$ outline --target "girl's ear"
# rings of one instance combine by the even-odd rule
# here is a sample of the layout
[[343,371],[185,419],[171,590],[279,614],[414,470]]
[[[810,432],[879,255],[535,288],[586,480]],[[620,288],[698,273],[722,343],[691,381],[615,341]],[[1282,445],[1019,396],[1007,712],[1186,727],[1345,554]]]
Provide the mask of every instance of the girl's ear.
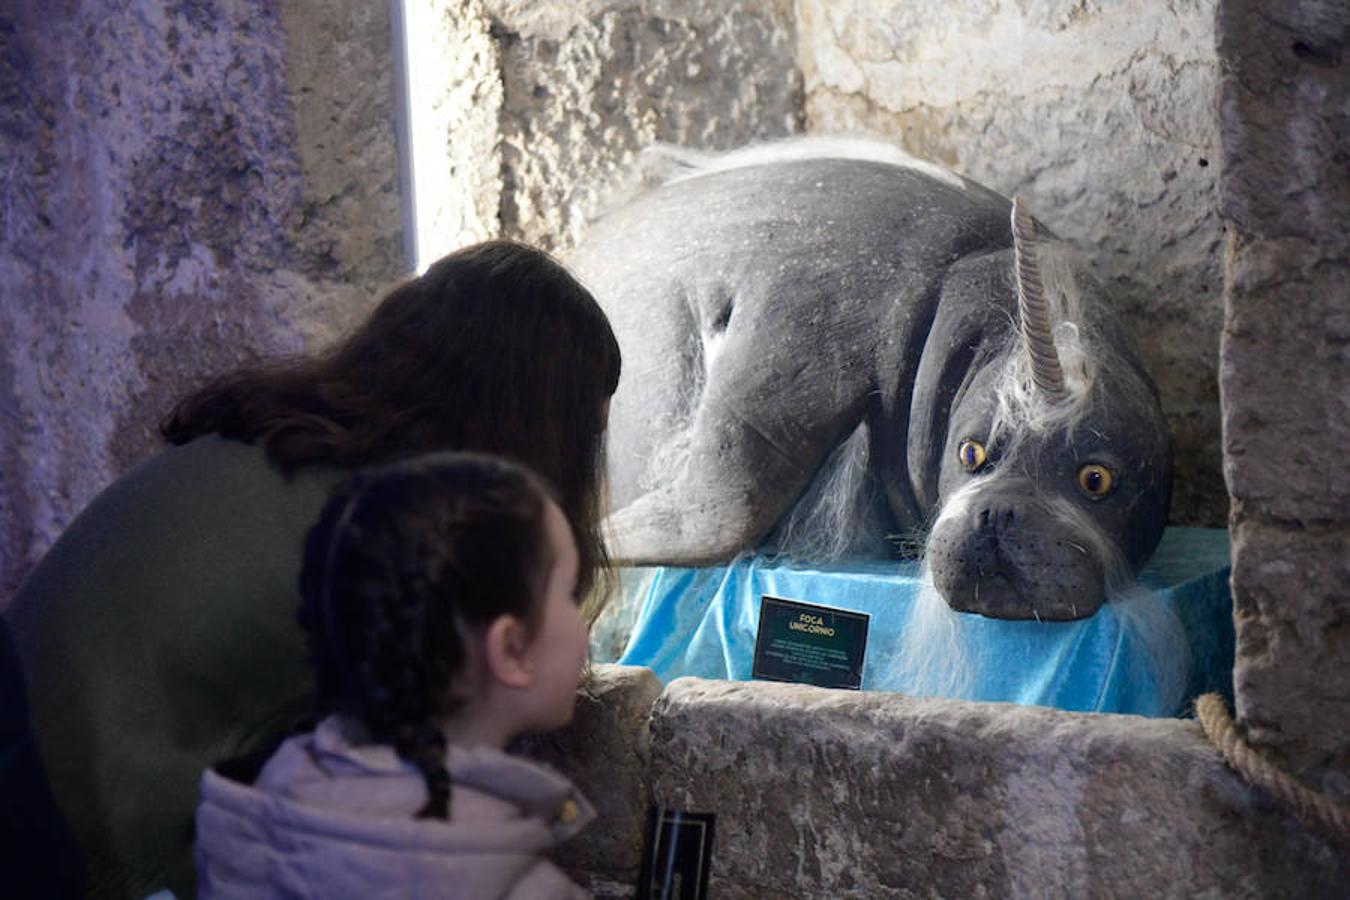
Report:
[[501,615],[491,622],[484,635],[484,647],[486,668],[491,677],[505,687],[525,690],[533,686],[535,677],[533,659],[529,652],[531,643],[530,637],[523,621],[513,615]]

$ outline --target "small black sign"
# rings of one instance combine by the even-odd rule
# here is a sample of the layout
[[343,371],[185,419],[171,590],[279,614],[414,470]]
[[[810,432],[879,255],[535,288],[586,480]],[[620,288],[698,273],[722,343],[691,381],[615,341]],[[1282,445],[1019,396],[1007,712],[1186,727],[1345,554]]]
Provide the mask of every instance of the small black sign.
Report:
[[655,806],[649,813],[636,900],[704,900],[707,896],[715,817],[712,813],[691,813]]
[[860,689],[869,621],[869,614],[763,596],[751,675],[758,679],[803,683],[832,688]]

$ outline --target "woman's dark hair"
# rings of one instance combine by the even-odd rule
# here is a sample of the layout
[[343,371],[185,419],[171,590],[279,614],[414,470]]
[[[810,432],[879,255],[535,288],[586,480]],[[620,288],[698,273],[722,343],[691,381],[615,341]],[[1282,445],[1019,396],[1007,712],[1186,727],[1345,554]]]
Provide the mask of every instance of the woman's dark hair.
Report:
[[324,355],[230,374],[181,400],[160,426],[169,443],[181,444],[208,433],[261,444],[269,457],[288,474],[304,464],[370,465],[431,451],[468,450],[516,459],[544,475],[560,491],[560,504],[577,537],[580,556],[579,589],[584,595],[609,565],[601,537],[604,407],[619,383],[620,353],[607,319],[589,292],[545,252],[513,242],[491,241],[455,252],[386,295],[362,326]]
[[553,493],[540,477],[505,460],[473,454],[440,453],[359,471],[339,487],[306,537],[302,570],[300,619],[315,667],[319,713],[345,713],[361,719],[377,742],[389,743],[424,774],[430,796],[417,817],[448,818],[450,789],[443,721],[460,703],[455,681],[465,662],[467,630],[507,613],[521,619],[529,630],[538,624],[539,604],[552,565],[544,523],[545,502]]

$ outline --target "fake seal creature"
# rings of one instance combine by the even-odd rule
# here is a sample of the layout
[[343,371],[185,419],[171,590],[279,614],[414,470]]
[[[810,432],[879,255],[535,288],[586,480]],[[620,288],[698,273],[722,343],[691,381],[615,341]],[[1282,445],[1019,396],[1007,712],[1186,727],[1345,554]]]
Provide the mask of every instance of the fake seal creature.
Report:
[[610,315],[626,364],[610,413],[611,521],[617,558],[632,564],[705,565],[754,549],[778,550],[817,561],[924,549],[933,584],[951,608],[1001,618],[1075,619],[1091,615],[1113,589],[1128,584],[1158,543],[1166,520],[1170,479],[1168,437],[1156,389],[1132,351],[1109,300],[1057,241],[1015,201],[883,145],[809,139],[708,158],[668,153],[669,178],[597,222],[569,260]]

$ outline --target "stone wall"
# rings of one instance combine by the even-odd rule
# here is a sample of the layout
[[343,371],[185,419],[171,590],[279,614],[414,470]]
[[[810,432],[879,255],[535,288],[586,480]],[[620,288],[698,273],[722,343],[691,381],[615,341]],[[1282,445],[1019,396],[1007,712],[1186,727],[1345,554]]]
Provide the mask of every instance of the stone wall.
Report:
[[1221,361],[1227,475],[1233,498],[1234,571],[1232,580],[1238,641],[1235,687],[1238,710],[1251,738],[1328,794],[1350,803],[1350,465],[1344,449],[1350,445],[1350,126],[1350,66],[1344,45],[1350,30],[1350,7],[1337,0],[1223,0],[1218,21],[1219,52],[1222,60],[1223,212],[1228,223],[1226,312]]
[[[1226,768],[1195,722],[1069,713],[1040,708],[916,699],[893,694],[835,691],[795,685],[678,679],[652,703],[659,685],[647,670],[603,665],[573,727],[550,738],[545,756],[624,823],[620,830],[601,822],[561,850],[559,861],[606,896],[631,896],[639,846],[631,830],[651,803],[716,815],[710,894],[720,898],[803,897],[1196,897],[1341,897],[1350,876],[1350,856],[1323,836],[1310,832]],[[603,768],[595,764],[594,750],[608,752]]]
[[388,10],[384,3],[241,0],[125,4],[106,0],[19,0],[0,11],[0,217],[0,608],[49,543],[98,490],[157,446],[154,426],[175,398],[209,374],[322,344],[368,308],[376,293],[403,273]]
[[936,4],[918,0],[797,0],[808,131],[878,134],[1006,194],[1021,193],[1039,218],[1082,250],[1132,321],[1137,345],[1159,385],[1175,441],[1176,477],[1171,517],[1174,523],[1223,527],[1228,503],[1222,479],[1216,370],[1222,287],[1222,235],[1217,196],[1218,132],[1214,96],[1218,65],[1214,47],[1214,0],[1143,4],[1126,0],[971,0]]
[[529,241],[561,254],[570,248],[607,199],[612,185],[640,149],[656,141],[707,149],[724,149],[793,133],[800,129],[801,89],[795,58],[795,22],[790,0],[744,0],[730,5],[718,0],[587,0],[575,3],[543,3],[526,0],[436,1],[426,42],[445,71],[450,88],[425,104],[431,118],[430,144],[445,151],[442,161],[465,200],[441,213],[428,253],[430,260],[463,242],[464,236],[492,232]]

